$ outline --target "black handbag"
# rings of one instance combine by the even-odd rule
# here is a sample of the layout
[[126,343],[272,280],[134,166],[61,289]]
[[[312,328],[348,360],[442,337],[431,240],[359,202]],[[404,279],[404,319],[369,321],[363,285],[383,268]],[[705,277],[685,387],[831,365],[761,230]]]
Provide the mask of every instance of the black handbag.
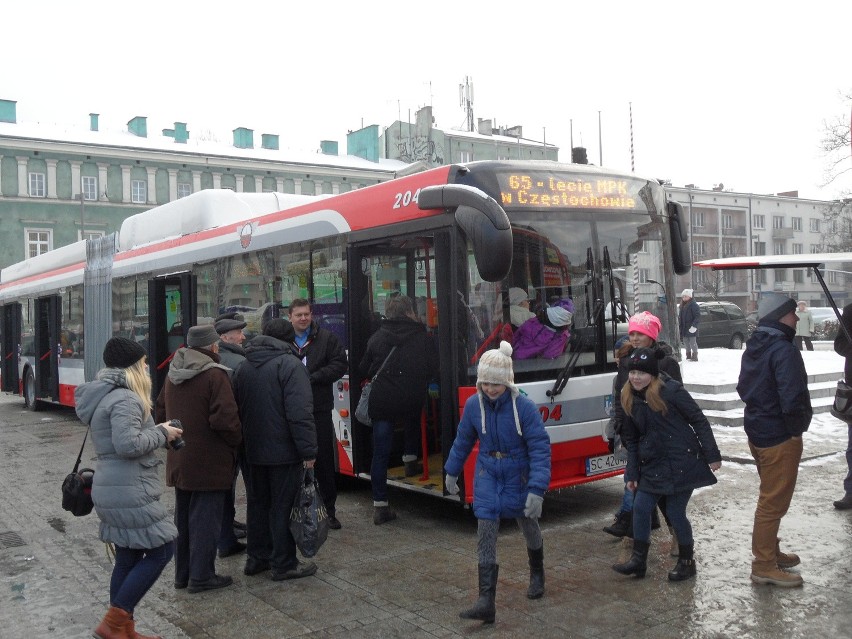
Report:
[[82,454],[90,428],[89,426],[72,472],[67,475],[62,484],[62,508],[77,517],[88,515],[93,509],[93,504],[91,493],[94,473],[94,469],[86,468],[80,469]]
[[849,424],[852,424],[852,388],[843,380],[838,380],[834,402],[830,411],[831,415]]
[[367,426],[372,426],[372,420],[369,414],[369,399],[373,383],[385,366],[396,348],[396,346],[394,346],[377,371],[372,380],[365,384],[361,391],[361,395],[355,411],[355,418],[361,423]]

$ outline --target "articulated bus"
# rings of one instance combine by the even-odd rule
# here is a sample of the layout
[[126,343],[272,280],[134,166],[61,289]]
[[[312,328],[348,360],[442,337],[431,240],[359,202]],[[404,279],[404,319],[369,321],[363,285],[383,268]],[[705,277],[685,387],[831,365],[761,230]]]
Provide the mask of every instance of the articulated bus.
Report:
[[[125,219],[118,233],[64,247],[1,270],[0,279],[2,390],[22,395],[25,405],[35,411],[51,403],[72,406],[75,386],[95,377],[106,340],[118,335],[139,341],[147,350],[156,394],[163,384],[173,352],[184,344],[188,328],[232,310],[243,314],[251,337],[269,317],[286,317],[288,303],[299,296],[311,301],[315,322],[338,335],[348,352],[350,372],[335,385],[336,464],[340,474],[368,479],[372,450],[371,430],[353,418],[362,379],[357,368],[370,336],[380,324],[386,301],[396,293],[410,296],[436,347],[440,364],[439,397],[426,400],[422,418],[423,476],[403,477],[400,436],[391,455],[400,465],[389,470],[390,484],[444,497],[442,469],[466,399],[475,391],[477,357],[495,343],[509,319],[508,289],[518,287],[527,293],[534,310],[571,297],[575,311],[565,352],[556,358],[516,360],[515,382],[539,407],[552,443],[552,490],[623,473],[608,453],[604,431],[612,406],[613,342],[626,331],[627,314],[647,309],[661,316],[664,336],[678,349],[675,309],[659,293],[673,301],[674,276],[689,270],[688,248],[680,205],[667,201],[658,181],[590,166],[542,162],[489,161],[440,167],[340,195],[321,196],[205,190]],[[472,478],[473,455],[464,476]],[[473,490],[465,489],[464,500],[470,503]]]

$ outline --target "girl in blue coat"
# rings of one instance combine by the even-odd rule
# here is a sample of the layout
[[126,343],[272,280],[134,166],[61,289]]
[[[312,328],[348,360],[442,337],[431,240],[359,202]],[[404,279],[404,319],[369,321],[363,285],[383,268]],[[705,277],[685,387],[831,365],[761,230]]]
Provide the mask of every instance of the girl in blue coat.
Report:
[[629,454],[625,478],[628,488],[635,492],[633,511],[633,526],[634,544],[632,556],[627,562],[612,566],[617,572],[642,578],[646,572],[651,526],[651,514],[661,496],[666,495],[666,512],[679,542],[679,560],[667,577],[673,581],[681,581],[695,576],[692,528],[685,511],[694,489],[716,483],[714,472],[721,467],[721,456],[707,418],[681,383],[659,373],[658,359],[660,352],[649,348],[640,348],[633,351],[628,358],[628,381],[622,390],[620,399],[624,414],[622,436]]
[[502,340],[499,349],[485,351],[478,364],[477,393],[467,400],[457,434],[445,466],[447,491],[454,495],[459,493],[458,478],[466,460],[478,439],[479,447],[473,483],[474,495],[473,506],[478,525],[479,598],[474,607],[459,614],[461,618],[481,620],[486,623],[493,623],[495,616],[495,597],[498,572],[496,545],[501,518],[515,518],[526,540],[530,569],[530,583],[527,596],[532,599],[540,598],[544,592],[543,543],[538,520],[541,514],[544,494],[550,484],[551,452],[550,442],[536,405],[520,393],[514,382],[511,345]]

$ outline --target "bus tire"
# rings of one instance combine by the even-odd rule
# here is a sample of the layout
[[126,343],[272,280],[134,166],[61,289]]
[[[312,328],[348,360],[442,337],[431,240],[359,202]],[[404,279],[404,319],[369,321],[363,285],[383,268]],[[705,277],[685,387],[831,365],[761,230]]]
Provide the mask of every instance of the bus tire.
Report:
[[25,405],[29,410],[34,412],[41,410],[41,404],[35,397],[35,383],[33,371],[28,369],[25,376],[23,388],[24,392]]

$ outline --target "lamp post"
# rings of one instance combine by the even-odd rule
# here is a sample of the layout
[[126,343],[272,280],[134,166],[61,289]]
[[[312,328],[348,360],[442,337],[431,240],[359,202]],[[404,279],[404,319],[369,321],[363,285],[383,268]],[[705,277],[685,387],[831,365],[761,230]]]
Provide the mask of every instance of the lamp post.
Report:
[[662,305],[667,303],[667,297],[664,285],[656,280],[651,279],[647,279],[646,282],[658,285],[661,289],[662,293],[659,297],[659,301]]

